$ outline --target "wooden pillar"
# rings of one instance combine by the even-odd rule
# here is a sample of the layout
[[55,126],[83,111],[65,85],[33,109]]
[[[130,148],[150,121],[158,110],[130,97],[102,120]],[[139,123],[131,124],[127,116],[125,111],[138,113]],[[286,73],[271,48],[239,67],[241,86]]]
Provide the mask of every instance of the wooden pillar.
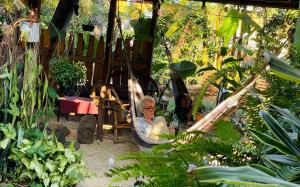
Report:
[[154,43],[155,33],[156,35],[156,30],[157,20],[159,15],[158,14],[160,7],[160,5],[159,0],[153,0],[152,7],[153,5],[152,17],[150,31],[150,36],[152,39],[153,44]]
[[[109,78],[110,66],[109,64],[111,60],[112,48],[113,35],[114,31],[115,22],[116,14],[116,10],[117,0],[111,0],[110,5],[110,7],[108,19],[108,25],[106,38],[104,58],[102,71],[102,75],[101,80],[106,82],[104,83],[108,84],[109,82]],[[98,113],[99,113],[98,117],[96,133],[96,138],[100,140],[101,142],[103,139],[103,126],[105,119],[106,115],[106,110],[103,109],[104,104],[102,99],[100,96],[100,105],[98,109]]]
[[158,14],[160,7],[160,5],[159,0],[153,0],[152,5],[152,17],[150,31],[150,36],[152,40],[151,43],[152,41],[151,50],[150,48],[151,53],[147,62],[146,67],[146,78],[147,76],[149,80],[146,80],[146,84],[148,85],[150,81],[151,72],[151,68],[153,56],[154,46],[154,41],[156,34],[156,27],[159,14],[158,16]]
[[104,58],[104,62],[103,66],[102,75],[103,75],[102,80],[105,80],[105,83],[109,84],[109,68],[110,70],[109,64],[111,59],[112,47],[112,43],[114,30],[116,14],[116,10],[117,0],[111,0],[109,14],[108,20],[108,24],[106,40],[105,54]]

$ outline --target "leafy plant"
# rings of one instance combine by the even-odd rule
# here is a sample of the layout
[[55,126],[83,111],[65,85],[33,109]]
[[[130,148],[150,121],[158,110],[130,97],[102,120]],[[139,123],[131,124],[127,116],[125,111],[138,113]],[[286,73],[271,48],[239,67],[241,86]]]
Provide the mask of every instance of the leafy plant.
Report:
[[81,155],[79,152],[75,151],[74,144],[71,144],[69,148],[66,148],[52,136],[45,136],[41,135],[43,138],[28,139],[24,139],[14,147],[11,149],[12,153],[11,153],[9,158],[17,163],[17,167],[15,175],[16,177],[14,180],[17,182],[27,183],[33,180],[35,184],[39,184],[43,186],[71,186],[83,180],[86,175],[86,169],[81,159]]
[[180,134],[175,137],[168,137],[170,138],[174,138],[174,142],[170,144],[159,145],[148,151],[135,153],[131,153],[121,158],[124,159],[134,159],[140,162],[122,167],[112,169],[107,175],[110,176],[114,176],[114,181],[125,180],[131,177],[139,178],[140,177],[147,177],[148,181],[146,186],[199,186],[199,176],[193,170],[199,167],[211,164],[236,166],[248,163],[254,162],[255,158],[255,150],[250,148],[252,146],[247,146],[245,142],[241,141],[241,135],[239,131],[233,127],[230,122],[221,121],[214,125],[215,129],[213,133],[209,133],[193,132]]
[[[225,89],[223,88],[228,89],[233,92],[234,91],[241,87],[241,84],[248,71],[253,71],[256,69],[258,69],[258,65],[250,66],[243,66],[239,64],[240,59],[235,59],[231,57],[224,60],[222,64],[222,68],[218,70],[218,69],[212,66],[211,66],[198,70],[199,75],[203,72],[209,71],[213,71],[214,72],[209,79],[204,82],[201,88],[198,92],[198,94],[195,100],[195,103],[193,107],[193,114],[195,115],[198,111],[201,106],[202,106],[203,98],[204,97],[209,86],[213,85],[220,89],[218,90]],[[216,105],[217,104],[221,101],[218,97]],[[221,94],[220,97],[221,99]]]
[[[17,46],[11,45],[5,51],[3,60],[0,67],[0,81],[1,87],[0,92],[1,96],[0,109],[0,173],[2,181],[13,181],[17,185],[48,186],[51,184],[58,186],[70,186],[79,182],[82,178],[86,176],[85,168],[81,160],[80,153],[76,152],[73,145],[66,149],[52,136],[42,133],[39,127],[40,123],[46,124],[53,115],[54,104],[57,94],[54,89],[50,87],[47,78],[41,79],[42,67],[38,60],[38,47],[26,48],[26,53],[22,54],[16,53]],[[21,64],[20,59],[24,59]],[[15,38],[11,37],[12,41]]]
[[298,139],[300,119],[288,110],[273,106],[276,112],[280,114],[281,121],[278,121],[269,114],[269,113],[265,111],[261,111],[260,114],[269,129],[269,133],[263,133],[256,131],[252,130],[252,132],[260,141],[266,145],[265,151],[262,154],[261,158],[264,165],[270,170],[275,173],[278,177],[288,181],[291,181],[295,183],[300,184],[300,180],[299,175],[300,173],[299,168],[300,164],[299,160],[300,152],[300,148],[298,144]]
[[51,73],[56,83],[66,88],[80,83],[84,83],[86,78],[86,69],[85,65],[81,62],[73,63],[68,60],[69,59],[63,58],[53,58],[51,61],[50,67]]

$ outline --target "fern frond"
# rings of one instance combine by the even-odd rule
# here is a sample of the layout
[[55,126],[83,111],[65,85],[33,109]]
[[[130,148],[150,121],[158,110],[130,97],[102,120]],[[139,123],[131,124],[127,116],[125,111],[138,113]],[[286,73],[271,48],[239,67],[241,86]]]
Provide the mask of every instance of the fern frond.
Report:
[[138,164],[134,164],[129,166],[121,167],[110,170],[110,172],[105,175],[111,177],[113,176],[113,180],[114,182],[118,182],[122,180],[127,180],[130,178],[138,178],[147,176],[149,179],[157,177],[161,178],[179,176],[183,177],[186,175],[187,167],[182,165],[183,164],[154,164],[144,163],[140,163]]
[[232,145],[228,144],[224,143],[226,142],[214,141],[210,139],[201,138],[191,144],[186,144],[178,145],[176,149],[177,151],[181,151],[181,152],[185,151],[196,152],[203,155],[204,156],[208,154],[209,153],[222,154],[231,155],[233,151],[233,149]]
[[220,141],[225,142],[231,143],[235,143],[239,142],[241,138],[241,134],[240,133],[234,126],[231,122],[221,120],[215,123],[214,124],[215,129],[214,132],[215,135]]
[[170,177],[172,178],[167,177],[162,179],[158,178],[151,179],[145,186],[148,187],[176,187],[191,186],[188,183],[186,176],[185,178],[184,178],[173,176]]
[[143,152],[137,152],[129,153],[126,155],[120,157],[121,160],[130,160],[134,159],[138,161],[145,162],[149,162],[149,161],[153,162],[160,163],[168,161],[172,161],[171,160],[170,156],[169,158],[166,153],[162,151],[145,151]]

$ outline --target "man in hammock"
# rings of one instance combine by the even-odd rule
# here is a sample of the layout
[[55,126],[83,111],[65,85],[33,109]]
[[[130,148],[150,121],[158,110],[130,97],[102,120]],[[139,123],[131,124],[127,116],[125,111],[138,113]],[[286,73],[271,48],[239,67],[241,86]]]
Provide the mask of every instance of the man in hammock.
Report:
[[139,108],[142,115],[142,117],[136,117],[134,122],[135,130],[138,136],[145,142],[149,144],[160,144],[167,143],[170,141],[168,140],[160,137],[160,135],[165,134],[175,133],[175,131],[174,127],[168,127],[165,118],[161,116],[156,117],[154,116],[155,112],[155,101],[153,97],[149,96],[144,96],[144,97]]

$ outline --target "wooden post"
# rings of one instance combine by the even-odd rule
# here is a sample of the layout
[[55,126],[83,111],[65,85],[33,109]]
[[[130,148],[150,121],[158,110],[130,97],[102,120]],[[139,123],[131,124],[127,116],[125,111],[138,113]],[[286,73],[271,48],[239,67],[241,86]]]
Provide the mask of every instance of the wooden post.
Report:
[[154,43],[155,33],[156,35],[156,30],[157,20],[159,15],[158,14],[159,8],[160,10],[160,5],[159,0],[153,0],[152,7],[153,5],[152,17],[150,31],[150,36],[152,39],[153,44]]
[[109,65],[111,58],[112,49],[111,49],[113,37],[115,22],[116,14],[116,10],[117,0],[111,0],[109,13],[108,22],[108,26],[106,39],[106,43],[104,61],[102,73],[102,80],[105,80],[105,83],[109,84]]
[[153,0],[152,5],[152,17],[150,31],[150,36],[152,40],[151,42],[150,53],[149,60],[146,61],[146,76],[148,80],[145,80],[145,84],[148,85],[150,82],[151,71],[151,67],[153,56],[154,45],[154,41],[156,34],[156,30],[157,20],[159,15],[158,14],[160,7],[160,5],[159,0]]
[[[111,60],[112,47],[111,46],[113,38],[114,28],[115,24],[116,10],[117,0],[111,0],[108,21],[108,25],[106,38],[105,49],[104,57],[101,80],[106,82],[104,83],[108,84],[109,82],[109,64]],[[106,111],[102,108],[103,106],[103,101],[101,97],[100,101],[101,100],[98,112],[99,113],[97,125],[97,129],[96,138],[100,140],[101,142],[103,139],[103,128],[104,120],[106,115]]]

